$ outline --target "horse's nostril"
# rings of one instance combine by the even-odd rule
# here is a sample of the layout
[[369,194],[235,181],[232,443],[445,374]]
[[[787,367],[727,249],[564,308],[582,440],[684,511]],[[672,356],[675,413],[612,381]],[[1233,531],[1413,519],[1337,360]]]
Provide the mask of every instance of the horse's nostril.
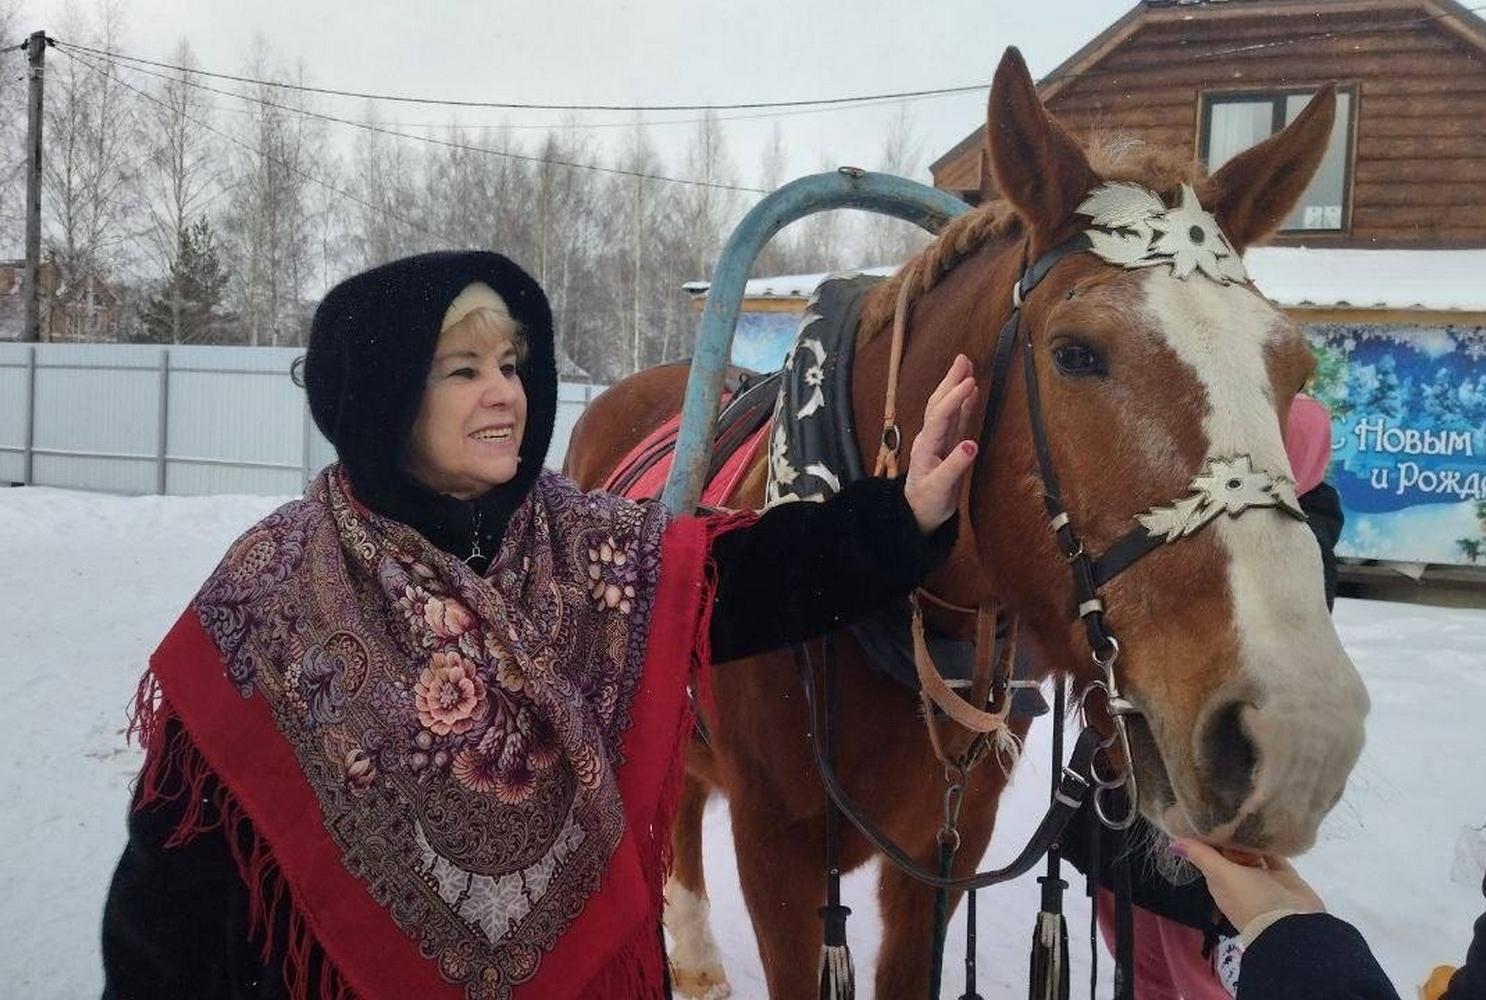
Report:
[[1213,712],[1206,723],[1200,740],[1201,766],[1210,793],[1213,812],[1211,819],[1214,825],[1225,823],[1234,818],[1252,790],[1257,756],[1256,749],[1244,723],[1244,712],[1254,707],[1248,702],[1234,701]]

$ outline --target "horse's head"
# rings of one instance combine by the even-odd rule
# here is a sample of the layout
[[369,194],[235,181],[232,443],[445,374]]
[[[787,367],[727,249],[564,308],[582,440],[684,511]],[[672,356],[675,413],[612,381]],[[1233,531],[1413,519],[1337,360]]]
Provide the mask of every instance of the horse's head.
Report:
[[[983,386],[992,380],[997,331],[1005,329],[1016,282],[1022,297],[998,412],[968,496],[969,526],[944,585],[963,600],[968,579],[1007,602],[1052,666],[1070,667],[1091,683],[1114,652],[1113,683],[1135,711],[1126,716],[1142,811],[1170,832],[1282,854],[1308,848],[1361,750],[1367,695],[1328,618],[1318,547],[1297,507],[1283,436],[1288,407],[1313,372],[1314,360],[1300,331],[1247,281],[1239,254],[1276,227],[1300,196],[1324,153],[1334,113],[1334,93],[1325,88],[1288,128],[1205,177],[1168,157],[1145,154],[1102,172],[1041,105],[1020,54],[1011,49],[997,71],[990,99],[987,142],[1003,205],[980,210],[979,250],[965,248],[913,306],[913,339],[980,357]],[[1068,558],[1082,545],[1093,587],[1078,588]]]

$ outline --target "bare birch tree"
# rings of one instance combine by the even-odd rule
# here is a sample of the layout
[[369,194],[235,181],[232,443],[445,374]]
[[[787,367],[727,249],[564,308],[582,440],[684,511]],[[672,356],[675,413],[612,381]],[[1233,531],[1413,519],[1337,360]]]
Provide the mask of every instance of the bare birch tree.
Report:
[[18,257],[22,251],[24,227],[27,113],[27,55],[24,49],[15,47],[25,39],[19,21],[19,0],[0,0],[0,97],[0,234],[0,257]]
[[[127,256],[127,244],[137,231],[138,220],[131,218],[141,162],[138,158],[138,103],[105,57],[89,58],[69,55],[48,60],[44,168],[44,240],[47,252],[71,279],[89,273],[103,278]],[[98,4],[96,23],[71,3],[64,9],[64,37],[80,39],[89,47],[113,53],[123,26],[123,8],[117,1]]]
[[680,185],[668,200],[668,257],[674,268],[667,277],[667,295],[659,329],[661,359],[683,356],[693,349],[695,330],[692,305],[681,287],[686,281],[710,279],[725,241],[737,220],[741,203],[738,192],[728,188],[738,185],[737,171],[728,153],[722,124],[715,112],[708,111],[699,122],[684,156],[680,175],[691,183]]
[[[751,272],[757,276],[773,276],[791,273],[797,269],[799,253],[797,247],[800,229],[795,225],[790,225],[775,235],[759,254]],[[785,176],[787,157],[781,124],[776,120],[762,153],[761,162],[761,187],[771,193],[792,179]]]
[[[810,215],[793,224],[788,230],[793,241],[795,269],[802,273],[825,272],[844,269],[861,263],[859,254],[853,252],[852,219],[848,213],[838,209]],[[819,167],[820,171],[834,170],[836,166],[831,157],[822,156]]]
[[355,270],[369,268],[419,250],[431,249],[440,242],[417,220],[424,216],[422,204],[426,190],[421,181],[420,158],[410,150],[411,140],[386,134],[374,107],[369,108],[367,118],[369,128],[359,131],[355,142],[348,187],[354,199],[349,208],[352,221],[347,234]]
[[[866,216],[864,231],[866,259],[876,265],[897,265],[923,247],[929,239],[928,234],[918,226],[890,216],[873,213]],[[911,177],[919,168],[919,141],[916,134],[914,118],[906,102],[901,103],[883,139],[876,168],[879,172],[902,177]]]
[[532,165],[529,155],[507,123],[468,137],[455,122],[449,126],[444,144],[429,149],[425,170],[427,217],[446,245],[468,248],[491,249],[523,262],[535,258]]
[[140,129],[144,159],[141,166],[140,202],[147,216],[143,244],[153,278],[161,280],[162,295],[151,303],[157,338],[178,344],[216,337],[218,332],[186,330],[187,318],[200,315],[185,299],[185,282],[177,279],[185,270],[182,253],[195,253],[200,244],[210,249],[207,211],[221,189],[221,152],[215,144],[210,120],[212,111],[195,70],[195,56],[186,40],[181,40],[169,58],[179,69],[168,72],[141,106]]
[[317,206],[311,186],[315,172],[325,170],[323,130],[302,112],[303,93],[270,85],[287,77],[274,69],[266,41],[255,39],[245,75],[262,83],[252,84],[244,97],[251,107],[233,166],[225,231],[231,241],[231,299],[249,345],[300,344],[309,312],[304,297],[308,278],[313,274],[310,252],[316,241],[316,222],[324,223],[323,200]]
[[533,274],[549,295],[554,315],[554,329],[559,365],[571,366],[572,353],[581,337],[580,329],[585,320],[585,303],[593,302],[595,277],[592,268],[595,227],[597,174],[577,165],[593,163],[598,157],[592,137],[581,129],[576,120],[570,119],[561,130],[549,132],[540,148],[532,177],[535,253],[529,262],[535,269]]
[[599,219],[601,228],[598,262],[603,278],[597,311],[605,321],[578,356],[582,364],[601,378],[613,379],[643,368],[647,362],[646,344],[659,296],[663,296],[660,223],[664,185],[653,179],[663,168],[648,128],[638,117],[627,134],[614,163],[616,173],[608,178]]

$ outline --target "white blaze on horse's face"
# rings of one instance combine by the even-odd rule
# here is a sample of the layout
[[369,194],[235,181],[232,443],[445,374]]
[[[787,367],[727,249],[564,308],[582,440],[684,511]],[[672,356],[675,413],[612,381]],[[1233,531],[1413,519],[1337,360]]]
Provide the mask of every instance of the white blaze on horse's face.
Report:
[[[1164,816],[1169,829],[1289,854],[1304,850],[1314,839],[1317,823],[1336,801],[1361,750],[1368,696],[1330,621],[1324,598],[1319,550],[1306,524],[1261,508],[1237,517],[1220,516],[1208,527],[1226,558],[1226,576],[1239,659],[1236,671],[1211,694],[1192,722],[1189,746],[1167,746],[1160,718],[1149,718],[1178,801]],[[1220,283],[1197,276],[1180,281],[1165,267],[1153,267],[1143,277],[1145,306],[1157,331],[1206,391],[1208,405],[1203,425],[1209,459],[1249,455],[1255,469],[1288,476],[1290,469],[1271,391],[1270,358],[1298,333],[1272,305],[1245,285]]]

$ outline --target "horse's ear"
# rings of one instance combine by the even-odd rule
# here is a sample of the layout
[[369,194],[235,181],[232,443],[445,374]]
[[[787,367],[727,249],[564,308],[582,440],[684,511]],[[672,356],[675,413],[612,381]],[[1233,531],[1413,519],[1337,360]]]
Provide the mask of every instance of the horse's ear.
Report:
[[989,98],[987,128],[988,153],[1000,194],[1016,209],[1030,229],[1048,235],[1068,219],[1100,179],[1077,144],[1043,106],[1022,55],[1014,46],[1006,51],[995,74]]
[[1213,175],[1218,199],[1212,210],[1230,241],[1239,251],[1275,231],[1303,194],[1326,153],[1333,128],[1336,107],[1335,86],[1329,83],[1317,93],[1292,123],[1284,129],[1229,160]]

